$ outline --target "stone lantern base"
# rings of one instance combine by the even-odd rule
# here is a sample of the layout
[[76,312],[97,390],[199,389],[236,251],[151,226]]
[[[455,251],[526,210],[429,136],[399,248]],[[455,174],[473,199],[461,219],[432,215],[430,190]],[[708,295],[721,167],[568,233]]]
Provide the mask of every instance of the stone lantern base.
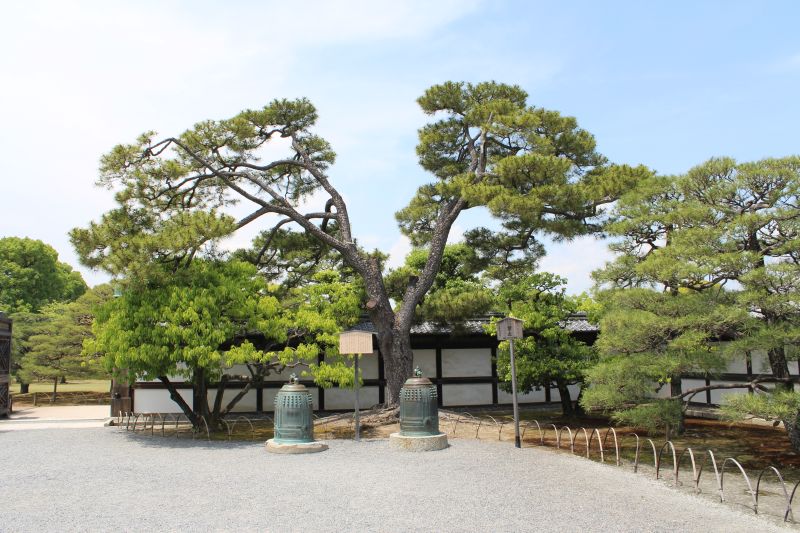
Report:
[[446,434],[442,433],[436,435],[426,436],[404,436],[398,432],[391,434],[389,438],[391,446],[398,449],[416,452],[440,450],[448,447],[448,443]]
[[306,443],[279,443],[275,442],[275,439],[269,439],[266,443],[266,449],[268,452],[282,454],[300,454],[321,452],[328,449],[328,445],[322,442],[317,441]]

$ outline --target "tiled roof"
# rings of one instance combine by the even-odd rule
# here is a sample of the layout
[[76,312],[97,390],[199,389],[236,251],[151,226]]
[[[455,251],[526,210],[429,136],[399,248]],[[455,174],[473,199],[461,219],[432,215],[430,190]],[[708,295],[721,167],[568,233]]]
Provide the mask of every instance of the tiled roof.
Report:
[[[453,334],[456,329],[458,332],[471,335],[481,334],[485,333],[484,326],[490,322],[491,316],[473,318],[466,321],[457,328],[450,325],[442,324],[431,322],[425,322],[414,324],[411,329],[411,335],[448,335]],[[571,315],[564,321],[560,325],[569,331],[593,333],[599,332],[598,326],[589,322],[586,313],[580,312]],[[372,322],[366,318],[352,328],[352,330],[367,331],[373,333],[378,333]]]

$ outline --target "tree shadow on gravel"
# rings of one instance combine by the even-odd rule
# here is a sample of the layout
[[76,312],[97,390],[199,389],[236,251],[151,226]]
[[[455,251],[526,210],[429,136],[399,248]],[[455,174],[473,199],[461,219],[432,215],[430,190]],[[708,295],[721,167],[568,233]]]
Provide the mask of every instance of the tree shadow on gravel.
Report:
[[184,449],[188,448],[211,449],[237,449],[257,447],[263,447],[265,442],[257,441],[235,441],[219,440],[209,441],[205,439],[177,438],[173,435],[169,436],[135,434],[130,432],[120,431],[120,436],[131,442],[146,448],[155,448]]

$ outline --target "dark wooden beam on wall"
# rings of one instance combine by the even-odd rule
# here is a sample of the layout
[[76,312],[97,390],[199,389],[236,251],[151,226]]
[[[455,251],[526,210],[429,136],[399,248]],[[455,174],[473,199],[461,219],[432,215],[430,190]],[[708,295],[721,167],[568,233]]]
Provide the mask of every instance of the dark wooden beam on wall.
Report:
[[[384,363],[382,355],[378,347],[378,378],[380,385],[378,389],[379,398],[378,399],[378,403],[381,404],[385,403],[385,376]],[[377,339],[375,342],[377,343]]]
[[499,403],[498,392],[499,382],[497,372],[497,347],[495,346],[491,348],[491,370],[492,378],[494,378],[494,383],[492,389],[492,403],[496,405]]
[[437,392],[438,406],[441,407],[443,406],[443,395],[442,372],[442,347],[436,347],[435,350],[436,377],[435,382],[437,388]]

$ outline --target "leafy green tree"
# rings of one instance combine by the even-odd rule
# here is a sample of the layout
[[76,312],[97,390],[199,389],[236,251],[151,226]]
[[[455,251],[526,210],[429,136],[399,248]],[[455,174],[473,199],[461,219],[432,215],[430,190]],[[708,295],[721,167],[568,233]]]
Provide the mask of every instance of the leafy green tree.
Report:
[[11,346],[11,373],[20,385],[20,393],[25,394],[29,392],[29,382],[22,377],[19,372],[22,362],[31,348],[30,337],[36,334],[41,323],[47,321],[47,317],[41,313],[23,312],[18,312],[13,315],[13,332]]
[[[497,289],[497,299],[503,303],[504,313],[522,320],[525,337],[514,342],[518,391],[526,393],[537,387],[553,387],[558,388],[563,415],[572,416],[575,412],[568,385],[583,384],[585,371],[597,360],[593,348],[574,337],[564,325],[570,314],[578,310],[578,300],[567,296],[565,292],[566,279],[549,273],[537,273],[501,284]],[[511,392],[510,350],[508,341],[502,341],[498,347],[497,360],[497,372],[504,390]],[[492,334],[496,333],[496,319],[488,329]]]
[[63,378],[86,378],[107,375],[95,354],[83,355],[82,349],[85,340],[90,339],[94,311],[112,296],[109,285],[101,285],[88,291],[73,302],[50,303],[44,306],[41,313],[20,313],[23,326],[23,336],[20,343],[19,351],[21,356],[17,361],[19,378],[25,383],[37,380],[52,380],[53,384],[52,402],[56,401],[59,381]]
[[80,274],[64,263],[59,262],[57,252],[50,246],[40,241],[27,238],[7,237],[0,239],[0,309],[10,314],[21,312],[37,312],[47,303],[74,300],[86,291],[87,287]]
[[[383,276],[382,255],[362,249],[354,239],[347,205],[328,174],[336,156],[328,143],[311,131],[318,115],[309,100],[276,100],[261,109],[243,111],[229,120],[203,121],[179,136],[155,140],[153,132],[144,134],[133,144],[117,146],[102,159],[99,184],[115,189],[118,206],[85,229],[74,229],[70,236],[85,265],[101,268],[115,275],[147,277],[152,264],[169,265],[173,271],[189,264],[196,255],[208,253],[216,241],[265,216],[279,217],[261,243],[270,249],[271,239],[296,239],[283,230],[296,229],[323,245],[321,258],[331,251],[362,280],[366,309],[376,327],[387,378],[387,403],[396,405],[400,388],[413,369],[409,334],[417,307],[435,282],[451,226],[464,210],[482,206],[501,219],[510,259],[541,248],[534,237],[543,233],[566,238],[600,229],[604,219],[604,207],[648,172],[644,169],[612,165],[596,151],[594,137],[578,127],[576,119],[527,105],[527,94],[518,87],[491,82],[474,84],[449,82],[429,88],[418,101],[424,112],[437,119],[421,129],[418,153],[422,167],[433,175],[433,182],[423,186],[397,217],[401,227],[416,245],[428,247],[427,259],[418,276],[407,277],[394,307]],[[328,200],[323,211],[306,211],[303,206],[311,194],[325,193]],[[234,203],[251,211],[238,220],[229,213]],[[261,267],[269,254],[258,254]],[[285,155],[267,160],[282,148]]]
[[[339,331],[357,319],[359,296],[351,287],[338,282],[336,273],[320,273],[309,283],[281,303],[272,293],[272,289],[251,264],[235,260],[227,261],[195,260],[186,267],[144,280],[128,280],[123,286],[122,294],[105,305],[98,314],[94,328],[95,338],[84,345],[85,353],[103,353],[107,370],[124,369],[126,379],[158,379],[167,387],[172,398],[197,428],[203,421],[213,430],[219,427],[220,421],[253,386],[259,383],[271,372],[302,365],[321,382],[346,382],[350,373],[334,363]],[[193,405],[189,405],[180,395],[172,381],[177,376],[193,383]],[[228,382],[242,379],[246,383],[233,398],[223,406],[223,398]],[[317,365],[317,354],[323,349],[331,355],[330,362]],[[237,365],[245,365],[250,376],[236,376],[231,369]],[[213,401],[208,397],[211,384],[217,386]]]
[[[526,393],[537,387],[554,387],[559,390],[563,413],[568,416],[575,414],[569,386],[583,383],[584,373],[596,360],[594,350],[573,336],[564,326],[570,314],[594,304],[587,296],[572,298],[565,295],[565,278],[548,273],[524,274],[517,264],[507,265],[481,259],[479,252],[467,244],[447,244],[443,253],[442,266],[429,293],[419,305],[417,311],[417,318],[450,325],[457,330],[469,319],[489,313],[509,314],[523,320],[526,338],[515,342],[519,391]],[[404,265],[387,274],[387,285],[394,297],[401,298],[402,292],[392,292],[396,288],[402,289],[406,277],[419,275],[427,259],[427,250],[417,248],[408,255]],[[511,393],[511,379],[509,342],[502,342],[498,349],[497,370],[504,390]],[[492,334],[496,334],[495,319],[487,330]]]
[[28,383],[19,372],[22,361],[30,347],[28,339],[34,332],[34,326],[51,319],[40,314],[41,309],[51,303],[72,301],[86,292],[87,287],[80,274],[64,263],[58,261],[57,251],[41,241],[27,238],[6,237],[0,239],[0,309],[9,313],[14,321],[14,338],[12,342],[12,373],[20,383],[20,389],[23,394],[28,391]]
[[[440,268],[428,293],[419,303],[416,312],[417,319],[451,325],[459,329],[465,320],[492,311],[496,300],[493,292],[486,283],[483,275],[487,262],[481,260],[473,248],[464,243],[446,245],[443,252]],[[420,276],[428,259],[428,250],[420,247],[411,251],[406,258],[404,265],[387,273],[385,280],[389,296],[397,302],[401,301],[409,280]]]
[[[614,223],[606,229],[620,239],[610,246],[619,256],[594,276],[609,291],[601,296],[605,310],[599,343],[603,361],[589,374],[592,385],[584,399],[586,406],[612,410],[620,420],[659,427],[680,428],[682,411],[696,394],[715,388],[749,388],[759,399],[736,399],[733,403],[745,409],[764,406],[763,416],[780,413],[793,446],[800,451],[800,411],[791,411],[796,404],[786,354],[797,347],[800,336],[800,210],[797,201],[800,184],[800,157],[787,157],[740,164],[729,158],[712,159],[681,176],[653,178],[623,197],[617,204]],[[718,385],[685,389],[678,378],[685,371],[712,374],[723,369],[726,361],[759,348],[767,352],[770,370],[743,385]],[[765,383],[773,382],[780,394],[772,395]],[[653,398],[660,389],[662,400]]]

